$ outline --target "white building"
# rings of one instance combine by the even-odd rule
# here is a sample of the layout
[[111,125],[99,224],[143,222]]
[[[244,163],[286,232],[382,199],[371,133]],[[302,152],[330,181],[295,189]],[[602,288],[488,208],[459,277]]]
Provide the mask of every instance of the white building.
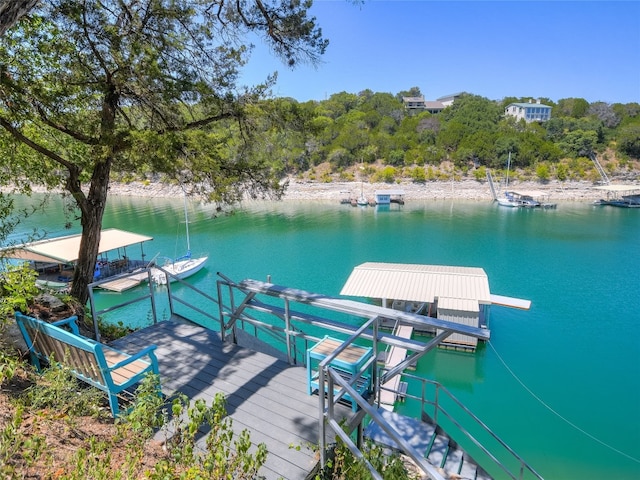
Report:
[[539,99],[535,103],[531,100],[527,103],[512,103],[507,106],[505,110],[505,115],[516,117],[517,120],[524,119],[527,123],[536,121],[540,122],[547,121],[551,118],[551,113],[552,107],[541,104]]

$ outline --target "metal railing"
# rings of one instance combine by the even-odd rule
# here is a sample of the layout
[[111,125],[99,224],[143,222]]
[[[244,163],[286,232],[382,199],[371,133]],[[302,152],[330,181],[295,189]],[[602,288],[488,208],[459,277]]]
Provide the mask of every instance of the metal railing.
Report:
[[[540,480],[544,478],[496,434],[445,387],[439,382],[403,372],[403,378],[420,387],[420,396],[404,392],[405,401],[409,399],[420,401],[422,415],[436,426],[443,426],[443,415],[451,427],[446,428],[446,432],[460,444],[467,443],[478,449],[481,455],[489,461],[510,478],[515,480],[531,478]],[[452,429],[463,437],[453,435]],[[392,390],[380,385],[381,390]],[[486,447],[489,443],[494,446],[490,449]],[[484,467],[488,462],[480,462]],[[451,413],[456,408],[456,414]],[[470,431],[476,429],[475,433]]]
[[[167,281],[165,292],[171,316],[179,316],[187,319],[187,314],[177,313],[176,304],[182,305],[190,312],[197,312],[211,322],[211,326],[217,325],[218,319],[208,311],[196,306],[193,300],[193,294],[214,305],[218,304],[218,300],[186,281],[159,266],[155,266],[134,272],[128,273],[91,283],[88,286],[90,310],[93,321],[96,340],[100,342],[99,319],[103,314],[122,309],[130,305],[145,301],[150,301],[152,324],[158,323],[157,300],[158,291],[152,277],[152,268],[159,270],[184,288],[184,293],[178,294],[171,286],[171,281]],[[111,305],[103,309],[96,309],[95,289],[99,289],[102,284],[118,279],[123,279],[146,271],[147,275],[146,287],[137,287],[133,290],[136,295],[125,301]],[[187,299],[182,297],[192,295]]]
[[[188,299],[180,298],[168,281],[166,288],[171,315],[176,315],[176,303],[207,317],[213,326],[219,326],[222,338],[237,342],[239,329],[256,338],[261,334],[271,342],[283,345],[290,364],[306,363],[306,354],[310,342],[317,343],[330,331],[347,339],[318,365],[320,446],[321,466],[326,466],[327,427],[340,437],[356,458],[362,459],[370,470],[373,478],[381,478],[362,453],[362,433],[366,417],[377,423],[382,429],[419,468],[433,479],[443,480],[442,474],[406,441],[393,428],[377,411],[381,390],[393,391],[382,385],[395,375],[400,375],[420,386],[420,396],[402,391],[404,398],[420,402],[422,412],[438,426],[447,422],[465,437],[483,455],[482,459],[495,465],[511,479],[543,478],[444,387],[435,381],[405,373],[406,366],[414,362],[456,330],[466,334],[487,335],[482,330],[460,325],[451,325],[430,318],[358,303],[346,301],[254,281],[234,282],[221,274],[217,284],[217,299],[179,278],[174,279],[186,288]],[[402,338],[380,331],[379,326],[385,318],[423,325],[433,321],[441,333],[427,343]],[[361,344],[372,345],[373,354],[366,364],[347,381],[332,365],[332,361],[348,347]],[[94,308],[93,290],[100,282],[90,284],[90,302],[97,333],[97,316],[148,298],[152,302],[153,323],[157,323],[154,286],[149,273],[149,289],[141,289],[141,296],[99,311]],[[376,367],[380,349],[393,345],[405,348],[413,352],[405,361],[390,370]],[[335,408],[346,396],[360,408],[356,418],[357,425],[351,425],[349,432],[343,429]],[[340,321],[291,308],[295,304],[301,304],[360,318],[358,327],[346,321]],[[365,399],[354,386],[366,372],[371,370],[372,378],[370,395]],[[194,305],[195,294],[219,309],[218,319],[208,311]],[[503,453],[497,454],[485,445],[488,439]],[[513,473],[509,463],[515,463],[518,473]],[[357,438],[355,442],[350,437],[357,428]],[[450,411],[452,406],[460,410],[455,415]],[[510,458],[509,462],[500,458],[504,453]],[[267,315],[271,321],[258,316]],[[313,334],[306,329],[316,329]],[[268,303],[274,299],[278,304]]]
[[[328,299],[301,291],[284,289],[259,282],[238,284],[221,275],[222,280],[218,281],[218,295],[221,300],[223,287],[228,288],[227,303],[220,300],[220,326],[223,337],[236,334],[237,326],[270,333],[273,339],[277,338],[286,345],[287,356],[291,364],[307,360],[304,355],[298,356],[297,351],[307,352],[309,341],[318,342],[327,331],[349,335],[339,348],[321,362],[318,367],[320,444],[321,465],[326,465],[326,440],[327,426],[340,437],[356,458],[362,458],[371,470],[372,468],[363,455],[361,434],[365,415],[361,414],[356,443],[351,438],[352,431],[344,431],[334,407],[347,396],[372,420],[376,422],[385,432],[423,471],[435,479],[442,478],[441,474],[405,441],[377,412],[377,408],[361,395],[354,386],[368,366],[376,364],[381,343],[406,347],[407,340],[379,331],[379,324],[386,318],[407,320],[420,317],[396,311],[387,312],[389,316],[372,315],[368,317],[355,310],[349,313],[365,319],[359,328],[345,323],[294,310],[291,306],[296,303],[315,305],[344,312],[350,308],[341,304],[332,305]],[[543,479],[539,474],[444,387],[437,382],[405,373],[405,368],[445,339],[452,331],[443,331],[428,343],[413,341],[409,348],[414,355],[390,370],[380,369],[380,374],[375,373],[372,392],[374,401],[378,401],[382,390],[392,390],[381,385],[397,374],[420,385],[420,396],[398,391],[407,399],[420,400],[421,409],[435,424],[446,431],[441,425],[445,419],[474,447],[482,454],[483,466],[490,462],[511,479]],[[374,351],[371,362],[347,381],[330,363],[347,347],[364,343],[372,345]],[[248,311],[266,313],[279,319],[282,325],[267,322],[252,315]],[[483,441],[490,440],[501,453],[492,453],[492,449],[486,447],[471,430],[481,430]],[[312,335],[293,324],[321,327],[324,334]],[[443,405],[443,396],[459,409],[459,415],[454,415]],[[282,302],[282,306],[270,304],[260,298],[263,293]],[[303,339],[305,343],[303,350],[296,347],[298,339]],[[427,386],[432,386],[434,394],[429,398]],[[375,470],[371,471],[373,478],[381,478]],[[425,410],[431,406],[431,414]]]

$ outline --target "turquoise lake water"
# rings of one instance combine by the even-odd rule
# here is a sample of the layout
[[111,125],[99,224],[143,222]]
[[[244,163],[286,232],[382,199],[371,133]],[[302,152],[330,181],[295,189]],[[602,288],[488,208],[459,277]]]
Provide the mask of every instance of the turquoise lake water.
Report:
[[[320,293],[337,296],[353,267],[366,261],[453,265],[482,267],[488,275],[492,293],[532,300],[529,312],[492,306],[490,324],[493,339],[473,355],[446,351],[432,352],[418,364],[418,373],[440,381],[541,474],[548,479],[640,479],[640,211],[592,206],[587,203],[561,203],[556,210],[517,210],[500,207],[490,202],[441,201],[412,201],[404,206],[355,208],[340,204],[336,202],[251,203],[232,215],[216,216],[214,207],[192,203],[189,207],[191,243],[194,254],[209,253],[208,267],[191,279],[198,288],[215,295],[216,271],[236,281],[246,278],[266,280],[269,275],[274,283]],[[145,249],[148,255],[180,256],[185,248],[182,199],[111,198],[102,226],[125,229],[155,237]],[[45,228],[53,236],[79,232],[79,222],[72,222],[72,231],[65,230],[61,202],[54,202],[45,213],[38,214],[20,227],[19,232],[28,232],[34,227]],[[97,300],[102,307],[129,294],[102,293]],[[145,318],[147,311],[134,311],[129,318]]]

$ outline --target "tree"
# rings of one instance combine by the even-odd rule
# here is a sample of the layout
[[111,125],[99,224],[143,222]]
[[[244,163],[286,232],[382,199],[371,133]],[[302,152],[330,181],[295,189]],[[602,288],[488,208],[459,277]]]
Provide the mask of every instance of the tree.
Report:
[[0,36],[4,35],[4,33],[35,7],[39,0],[0,0]]
[[[71,294],[84,304],[88,298],[87,286],[93,275],[112,169],[137,165],[150,158],[152,170],[190,181],[219,200],[234,199],[244,190],[255,196],[279,192],[277,179],[261,160],[252,161],[249,115],[252,104],[263,95],[272,78],[251,90],[237,91],[235,86],[239,69],[246,63],[250,50],[241,42],[247,35],[260,35],[290,67],[301,61],[316,62],[328,46],[313,18],[307,16],[312,1],[258,0],[244,2],[193,0],[105,0],[98,2],[75,0],[50,0],[41,3],[5,34],[0,50],[0,126],[13,140],[16,151],[11,166],[2,154],[3,168],[12,168],[16,179],[63,187],[73,198],[80,212],[82,238]],[[202,136],[192,134],[218,123],[233,127],[247,140],[244,145],[207,152],[198,146]]]
[[640,123],[635,125],[630,125],[621,129],[619,133],[618,142],[620,151],[636,159],[640,159]]

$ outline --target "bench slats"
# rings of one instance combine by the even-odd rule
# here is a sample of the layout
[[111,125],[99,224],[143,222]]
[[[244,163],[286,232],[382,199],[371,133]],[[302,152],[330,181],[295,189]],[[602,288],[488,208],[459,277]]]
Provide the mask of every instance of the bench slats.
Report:
[[[142,360],[136,360],[129,364],[111,371],[111,376],[114,382],[119,385],[123,384],[140,374],[144,370],[149,368],[149,362]],[[108,347],[103,347],[103,352],[109,366],[112,367],[121,361],[126,360],[129,356]]]

